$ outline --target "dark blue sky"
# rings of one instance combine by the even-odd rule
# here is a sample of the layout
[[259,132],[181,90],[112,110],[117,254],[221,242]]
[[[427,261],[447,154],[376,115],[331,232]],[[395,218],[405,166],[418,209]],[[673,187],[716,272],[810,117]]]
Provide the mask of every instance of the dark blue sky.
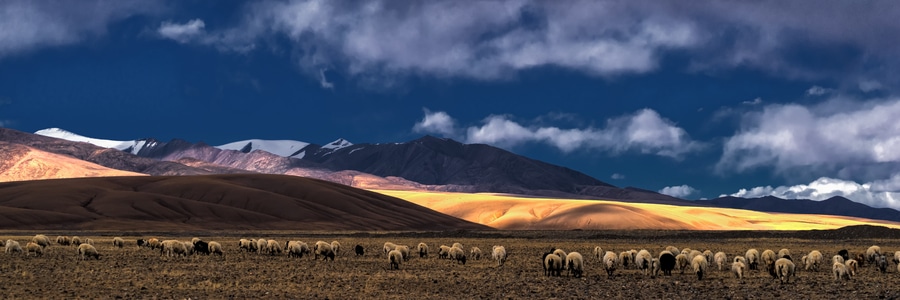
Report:
[[244,139],[290,139],[323,144],[342,137],[356,143],[402,142],[427,134],[498,146],[530,157],[572,168],[618,186],[634,186],[692,199],[717,197],[722,194],[824,199],[837,194],[875,206],[899,207],[900,148],[900,102],[895,96],[898,45],[890,37],[900,36],[900,9],[890,1],[696,1],[572,1],[562,5],[541,1],[259,1],[11,1],[0,2],[0,126],[31,132],[55,126],[90,137],[124,140],[151,137],[164,140],[177,138],[217,145]]

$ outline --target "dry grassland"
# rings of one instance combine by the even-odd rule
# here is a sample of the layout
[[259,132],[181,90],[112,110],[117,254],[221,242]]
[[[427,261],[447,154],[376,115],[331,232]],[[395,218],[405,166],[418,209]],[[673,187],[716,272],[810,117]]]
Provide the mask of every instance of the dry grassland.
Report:
[[[140,237],[123,235],[127,243],[124,249],[113,248],[109,233],[78,232],[78,236],[92,238],[102,255],[100,260],[77,261],[74,247],[54,245],[41,257],[31,257],[25,254],[0,254],[0,298],[61,298],[222,299],[226,298],[347,299],[524,299],[578,299],[601,298],[656,299],[864,299],[900,297],[900,276],[894,263],[884,275],[869,264],[864,266],[860,274],[849,281],[834,281],[829,263],[819,272],[799,270],[796,278],[784,285],[759,271],[751,271],[744,280],[738,280],[728,271],[713,271],[700,282],[692,272],[650,278],[633,269],[619,270],[609,279],[592,253],[594,245],[616,252],[645,249],[655,254],[667,246],[726,252],[730,260],[750,248],[779,250],[788,247],[798,263],[801,255],[819,249],[828,260],[842,248],[859,253],[875,243],[891,255],[900,248],[900,239],[864,239],[816,240],[789,238],[766,238],[764,232],[753,238],[717,238],[706,235],[689,236],[659,235],[648,231],[607,238],[596,232],[550,231],[489,233],[458,232],[341,234],[268,232],[245,233],[240,236],[197,236],[206,241],[217,241],[225,245],[226,257],[196,255],[185,258],[161,256],[159,252],[135,246],[135,240]],[[274,238],[283,244],[290,240],[301,240],[312,245],[318,240],[339,241],[344,248],[335,262],[240,252],[236,240],[243,238]],[[544,277],[539,257],[552,247],[583,253],[586,260],[585,277]],[[391,270],[381,245],[388,241],[413,247],[420,242],[428,243],[432,253],[428,258],[413,257],[401,265],[399,270]],[[461,242],[467,251],[475,245],[488,256],[480,260],[470,260],[465,265],[437,258],[437,247]],[[492,245],[504,245],[511,256],[502,268],[489,258]],[[24,246],[33,233],[0,233],[2,240],[14,239]],[[194,235],[174,234],[155,237],[189,241]],[[366,255],[358,258],[352,250],[358,243],[366,248]]]

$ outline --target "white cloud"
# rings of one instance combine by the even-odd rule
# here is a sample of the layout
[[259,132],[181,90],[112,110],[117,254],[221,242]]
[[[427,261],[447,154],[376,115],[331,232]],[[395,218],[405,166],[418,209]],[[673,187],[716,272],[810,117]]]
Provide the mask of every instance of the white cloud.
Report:
[[690,186],[686,185],[682,185],[678,186],[667,186],[657,192],[667,195],[678,198],[684,198],[689,196],[699,191]]
[[10,55],[48,47],[69,45],[105,35],[107,28],[110,24],[121,20],[133,15],[144,14],[154,14],[160,11],[161,3],[154,1],[120,1],[98,0],[72,1],[46,1],[8,0],[0,2],[0,58]]
[[811,86],[806,92],[807,95],[812,96],[819,96],[827,94],[833,92],[833,89],[826,88],[819,86]]
[[900,209],[900,185],[900,174],[896,174],[889,179],[860,184],[853,181],[823,177],[810,183],[790,186],[780,186],[776,187],[766,186],[755,187],[750,189],[741,189],[730,196],[752,198],[771,196],[787,199],[807,199],[820,201],[839,196],[874,207],[884,207]]
[[625,175],[619,173],[615,173],[611,175],[611,179],[616,180],[622,180],[626,178]]
[[483,143],[508,148],[527,143],[545,143],[555,147],[564,152],[569,152],[581,149],[590,149],[607,151],[614,154],[630,151],[675,158],[677,159],[688,153],[702,148],[701,144],[690,139],[685,130],[677,126],[672,122],[663,118],[656,112],[650,109],[644,109],[631,114],[608,120],[605,128],[575,128],[567,129],[549,126],[533,126],[521,124],[504,115],[493,115],[485,118],[481,126],[471,126],[463,130],[457,129],[454,121],[449,115],[443,112],[432,113],[426,110],[425,118],[414,126],[413,131],[437,133],[452,137],[459,136],[467,143]]
[[320,84],[322,88],[328,89],[332,89],[334,88],[334,84],[333,83],[328,81],[325,74],[326,69],[322,69],[319,71],[320,79]]
[[900,123],[896,120],[900,112],[900,99],[857,101],[836,98],[810,107],[794,104],[765,106],[760,112],[750,113],[744,116],[740,131],[725,141],[723,154],[717,165],[718,171],[735,171],[739,172],[762,167],[771,167],[780,172],[802,169],[808,169],[855,172],[854,169],[871,170],[889,165],[900,165],[900,144]]
[[441,111],[433,112],[427,109],[423,109],[425,114],[424,118],[413,126],[413,131],[419,133],[434,133],[449,137],[455,137],[456,135],[455,121],[446,113]]
[[748,101],[743,101],[742,104],[747,105],[758,105],[762,103],[763,102],[762,98],[758,97],[752,100]]
[[179,24],[168,21],[162,22],[157,31],[162,37],[174,40],[180,43],[188,43],[204,35],[205,34],[204,30],[205,24],[203,20],[199,19],[194,19],[183,24]]

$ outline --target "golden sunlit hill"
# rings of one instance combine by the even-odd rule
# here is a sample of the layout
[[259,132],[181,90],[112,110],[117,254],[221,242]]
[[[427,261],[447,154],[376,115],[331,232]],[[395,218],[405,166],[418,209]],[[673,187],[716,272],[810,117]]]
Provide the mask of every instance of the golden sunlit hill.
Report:
[[695,230],[792,230],[833,229],[852,225],[875,224],[900,229],[900,223],[885,221],[839,216],[771,213],[736,209],[655,204],[594,200],[575,200],[521,197],[509,195],[377,190],[377,192],[404,199],[446,214],[499,229],[512,230],[568,230],[572,229],[599,230],[613,229],[620,230],[646,229]]
[[11,229],[167,230],[220,230],[231,229],[276,230],[431,230],[456,229],[491,229],[484,226],[445,215],[407,201],[335,183],[286,175],[244,174],[225,175],[112,177],[44,180],[0,183],[0,228]]
[[145,174],[113,169],[82,160],[63,155],[42,151],[23,145],[0,141],[0,182],[46,179],[115,176],[136,176]]

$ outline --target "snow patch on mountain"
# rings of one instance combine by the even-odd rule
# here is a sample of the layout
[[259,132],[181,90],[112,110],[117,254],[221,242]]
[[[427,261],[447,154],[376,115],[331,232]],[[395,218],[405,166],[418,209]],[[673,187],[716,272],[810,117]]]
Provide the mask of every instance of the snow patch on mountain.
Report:
[[119,150],[131,149],[131,154],[136,154],[141,148],[145,146],[146,142],[142,140],[122,141],[100,139],[87,137],[80,135],[58,128],[47,128],[35,132],[35,134],[50,137],[72,141],[89,143],[100,147],[109,148],[113,148]]
[[216,148],[227,150],[234,150],[248,153],[259,150],[265,151],[277,155],[285,157],[302,158],[305,156],[305,148],[311,144],[309,143],[291,140],[270,140],[252,139],[250,140],[246,140],[234,142],[218,146]]
[[334,151],[354,145],[352,143],[342,138],[339,139],[334,141],[321,147],[321,148],[325,149],[329,149],[333,151]]

